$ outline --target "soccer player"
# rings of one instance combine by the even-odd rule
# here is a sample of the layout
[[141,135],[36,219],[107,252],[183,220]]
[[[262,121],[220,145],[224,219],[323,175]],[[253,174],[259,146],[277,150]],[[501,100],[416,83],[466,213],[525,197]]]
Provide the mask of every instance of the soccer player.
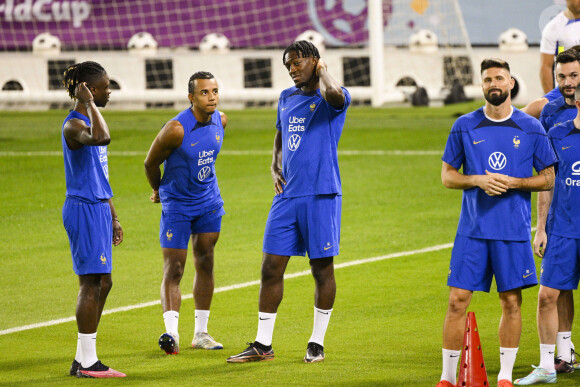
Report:
[[[191,106],[166,123],[153,141],[144,163],[146,176],[152,189],[151,201],[162,205],[159,236],[164,260],[161,300],[166,331],[159,339],[159,345],[168,354],[179,354],[179,342],[178,323],[181,300],[180,282],[183,276],[187,255],[188,244],[191,236],[195,270],[193,292],[195,303],[195,327],[192,348],[217,350],[224,347],[210,336],[207,328],[214,288],[214,249],[220,234],[222,217],[225,213],[215,171],[215,163],[221,148],[228,116],[217,110],[219,95],[218,83],[212,73],[200,71],[191,76],[188,83],[188,96]],[[163,178],[159,167],[163,162],[164,166]]]
[[319,362],[324,360],[324,338],[332,311],[336,291],[333,257],[339,253],[341,202],[341,185],[337,156],[337,145],[343,129],[347,110],[351,100],[349,92],[330,76],[326,64],[313,44],[306,41],[298,41],[287,47],[283,54],[283,62],[295,85],[281,92],[279,101],[271,171],[274,185],[275,195],[266,225],[263,244],[258,330],[255,341],[244,351],[227,359],[230,363],[273,360],[272,337],[278,307],[283,297],[284,273],[291,256],[303,256],[307,253],[316,288],[315,297],[313,331],[307,346],[304,362]]
[[547,133],[553,126],[572,119],[576,116],[576,109],[574,95],[576,87],[580,80],[580,53],[574,49],[569,49],[558,54],[556,58],[556,78],[561,96],[545,105],[540,116],[540,121]]
[[[521,289],[536,285],[537,279],[530,241],[531,219],[531,191],[549,190],[553,187],[555,157],[541,124],[535,119],[513,107],[511,103],[510,92],[514,84],[508,63],[500,59],[484,59],[481,64],[482,88],[486,102],[484,107],[460,117],[452,127],[443,156],[441,179],[446,188],[463,189],[463,202],[448,274],[449,298],[443,331],[443,370],[438,387],[455,386],[457,368],[462,342],[467,310],[474,291],[489,292],[493,275],[495,275],[502,313],[499,329],[500,355],[501,368],[498,375],[498,387],[512,386],[512,371],[518,348],[521,331]],[[533,169],[539,172],[534,177]]]
[[538,204],[537,230],[533,245],[537,255],[543,258],[538,301],[537,324],[540,341],[540,365],[524,378],[516,380],[516,384],[527,385],[542,383],[555,383],[557,379],[556,372],[564,367],[554,367],[554,356],[556,344],[558,348],[558,356],[565,365],[571,361],[571,326],[573,315],[573,303],[567,332],[559,332],[562,325],[559,298],[560,293],[565,291],[571,293],[573,289],[577,289],[580,278],[580,210],[578,203],[580,199],[580,184],[578,162],[580,151],[580,95],[580,85],[575,88],[575,118],[552,128],[547,134],[558,157],[555,186],[552,191],[539,193]]
[[544,92],[547,93],[554,88],[554,78],[553,69],[554,59],[557,54],[564,50],[580,44],[580,0],[566,0],[567,8],[554,17],[543,29],[540,47],[541,59],[540,78]]
[[86,378],[126,377],[123,373],[116,371],[101,363],[96,354],[96,343],[97,329],[106,299],[112,286],[112,245],[118,246],[123,240],[123,231],[111,199],[113,195],[109,182],[107,147],[111,140],[108,126],[98,108],[106,105],[110,96],[109,78],[103,67],[97,63],[88,61],[71,65],[65,72],[63,82],[71,99],[75,100],[75,105],[64,121],[62,128],[62,144],[64,159],[66,186],[66,197],[62,212],[64,226],[69,239],[73,263],[73,268],[79,279],[79,289],[76,312],[78,330],[77,351],[69,375]]

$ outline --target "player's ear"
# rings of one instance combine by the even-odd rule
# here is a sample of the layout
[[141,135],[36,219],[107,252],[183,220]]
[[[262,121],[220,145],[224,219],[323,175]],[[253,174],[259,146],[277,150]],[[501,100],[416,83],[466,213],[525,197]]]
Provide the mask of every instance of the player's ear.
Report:
[[510,90],[512,90],[514,88],[515,84],[515,78],[511,77],[510,78]]

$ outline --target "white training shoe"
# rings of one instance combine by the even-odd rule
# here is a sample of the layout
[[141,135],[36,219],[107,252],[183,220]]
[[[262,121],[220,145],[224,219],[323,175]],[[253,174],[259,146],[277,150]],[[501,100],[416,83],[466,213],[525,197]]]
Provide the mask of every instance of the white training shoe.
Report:
[[214,350],[223,349],[223,345],[217,342],[206,332],[205,332],[195,334],[194,338],[192,342],[192,348],[197,349],[201,349]]
[[544,384],[551,384],[556,383],[557,379],[556,372],[551,373],[547,372],[544,368],[537,367],[527,376],[523,378],[515,380],[514,385],[523,385]]

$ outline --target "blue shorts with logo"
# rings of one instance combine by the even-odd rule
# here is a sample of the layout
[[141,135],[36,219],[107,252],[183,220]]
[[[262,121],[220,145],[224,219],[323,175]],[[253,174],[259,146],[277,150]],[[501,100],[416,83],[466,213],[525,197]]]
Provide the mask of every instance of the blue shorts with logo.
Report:
[[96,274],[107,274],[112,272],[112,239],[113,235],[111,211],[108,201],[104,201],[96,203],[89,203],[67,196],[62,211],[63,223],[69,239],[74,271],[77,275]]
[[580,278],[580,239],[570,238],[549,234],[548,240],[541,267],[540,284],[552,288],[560,290],[570,290],[577,289]]
[[288,198],[274,197],[266,225],[263,243],[263,252],[270,254],[285,256],[303,256],[307,253],[310,259],[329,257],[338,255],[339,251],[342,195],[336,194]]
[[503,292],[518,288],[525,288],[538,285],[532,249],[529,241],[516,241],[494,240],[474,238],[457,234],[455,240],[450,263],[447,285],[468,290],[490,292],[492,278],[495,274],[497,292]]
[[187,249],[191,234],[220,232],[221,228],[221,220],[225,212],[221,203],[219,207],[212,207],[194,211],[187,214],[180,212],[170,212],[162,211],[160,223],[160,233],[159,235],[161,247],[166,248]]

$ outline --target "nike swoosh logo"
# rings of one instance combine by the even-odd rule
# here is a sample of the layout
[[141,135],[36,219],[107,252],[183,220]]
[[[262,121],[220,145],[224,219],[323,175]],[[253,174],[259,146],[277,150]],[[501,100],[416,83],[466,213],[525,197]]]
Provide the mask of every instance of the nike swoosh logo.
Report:
[[506,354],[504,352],[500,352],[500,355],[504,356],[502,355]]
[[282,108],[282,111],[286,110],[288,108]]
[[317,312],[323,314],[327,315],[330,313],[328,312],[323,312],[318,310]]
[[570,146],[566,147],[562,147],[562,150],[564,150],[572,147],[573,146]]
[[324,247],[324,249],[325,251],[333,247],[334,246],[327,246],[329,247]]
[[272,318],[261,318],[260,316],[259,320],[268,320]]
[[486,140],[475,141],[474,139],[473,144],[474,145],[476,145],[480,143],[485,141]]
[[197,143],[192,143],[191,146],[194,146],[200,142],[195,142]]
[[450,355],[451,358],[459,357],[459,355]]
[[555,353],[553,352],[549,352],[550,355],[553,355]]
[[571,336],[567,337],[563,337],[564,340],[569,339]]
[[530,273],[526,275],[523,275],[523,277],[524,279],[532,275],[534,273]]

